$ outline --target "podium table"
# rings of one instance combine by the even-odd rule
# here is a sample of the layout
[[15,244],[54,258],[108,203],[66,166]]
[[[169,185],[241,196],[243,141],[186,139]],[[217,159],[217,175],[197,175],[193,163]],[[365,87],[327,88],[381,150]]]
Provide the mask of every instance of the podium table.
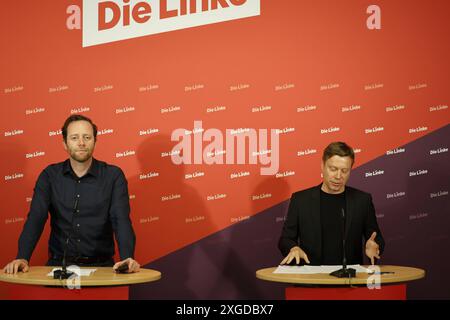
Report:
[[273,273],[276,269],[276,267],[261,269],[256,272],[256,277],[262,280],[293,284],[294,286],[287,287],[285,291],[285,296],[287,300],[406,300],[406,292],[407,282],[424,278],[426,272],[421,269],[409,267],[384,265],[386,266],[379,266],[381,273],[386,272],[391,272],[386,274],[378,274],[356,273],[356,277],[352,278],[338,278],[325,274],[285,274]]
[[62,300],[109,299],[120,300],[128,300],[129,285],[155,281],[161,279],[161,272],[154,270],[141,268],[139,272],[122,274],[113,272],[112,267],[82,267],[79,269],[96,269],[96,271],[89,276],[73,277],[66,280],[52,279],[54,278],[46,275],[55,267],[41,266],[31,266],[28,272],[19,272],[15,275],[11,274],[0,273],[0,281],[7,283],[8,298],[16,300],[49,300],[53,299]]

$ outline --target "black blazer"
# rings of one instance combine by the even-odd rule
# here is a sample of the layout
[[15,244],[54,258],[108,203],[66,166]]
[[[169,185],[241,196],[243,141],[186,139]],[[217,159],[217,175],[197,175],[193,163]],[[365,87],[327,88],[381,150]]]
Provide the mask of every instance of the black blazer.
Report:
[[[278,245],[283,256],[287,255],[292,247],[299,246],[307,255],[312,265],[321,265],[322,257],[322,243],[320,212],[320,190],[322,183],[318,186],[301,191],[292,194],[286,219]],[[383,252],[385,243],[377,223],[374,206],[372,202],[372,198],[370,194],[348,186],[345,186],[346,196],[346,233],[345,231],[347,264],[363,264],[363,251],[365,243],[375,230],[377,234],[375,241],[380,247],[380,254]]]

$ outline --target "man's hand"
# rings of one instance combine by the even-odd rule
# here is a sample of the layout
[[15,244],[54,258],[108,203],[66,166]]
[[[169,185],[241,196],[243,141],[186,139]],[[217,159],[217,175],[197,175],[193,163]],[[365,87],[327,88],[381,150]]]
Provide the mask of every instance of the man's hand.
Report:
[[305,261],[308,265],[310,262],[306,254],[300,247],[296,246],[292,248],[291,249],[288,255],[281,261],[280,265],[289,264],[295,258],[297,264],[300,264],[301,259],[305,260]]
[[376,232],[373,232],[371,236],[367,241],[365,247],[365,252],[367,256],[371,260],[371,264],[374,265],[374,258],[380,259],[379,253],[380,255],[379,245],[375,242],[375,238],[377,234]]
[[128,265],[128,269],[126,272],[126,273],[130,273],[139,272],[140,268],[140,264],[135,260],[131,258],[127,258],[127,259],[117,262],[113,267],[113,269],[115,272],[117,268],[124,263],[127,263]]
[[16,259],[7,264],[3,269],[3,272],[9,274],[17,274],[18,271],[27,272],[28,272],[29,268],[28,261],[24,259]]

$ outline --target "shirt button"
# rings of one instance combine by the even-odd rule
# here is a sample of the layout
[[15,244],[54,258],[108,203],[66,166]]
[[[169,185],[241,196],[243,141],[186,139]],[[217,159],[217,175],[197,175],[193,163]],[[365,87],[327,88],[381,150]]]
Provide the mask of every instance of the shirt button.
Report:
[[80,239],[76,240],[79,242],[80,242]]
[[78,198],[81,196],[78,194],[77,197]]
[[79,211],[81,210],[76,210],[77,213],[81,212]]
[[77,224],[77,227],[80,227],[80,224]]
[[80,183],[82,181],[79,180],[76,182]]

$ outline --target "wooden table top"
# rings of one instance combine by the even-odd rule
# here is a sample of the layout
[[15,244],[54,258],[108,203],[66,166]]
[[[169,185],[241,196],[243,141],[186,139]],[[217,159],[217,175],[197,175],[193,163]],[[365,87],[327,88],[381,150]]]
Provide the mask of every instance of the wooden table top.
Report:
[[375,275],[364,273],[356,273],[356,277],[351,279],[345,278],[338,278],[331,276],[328,274],[285,274],[273,273],[277,267],[275,267],[261,269],[256,272],[256,276],[258,279],[275,282],[280,282],[294,284],[306,284],[331,285],[368,284],[368,281],[378,281],[382,284],[407,282],[420,279],[425,276],[425,270],[411,267],[397,266],[384,265],[379,267],[381,272],[395,272],[392,274],[387,274]]
[[[109,286],[126,285],[150,282],[158,280],[161,278],[161,272],[154,270],[141,268],[139,272],[122,274],[113,272],[112,267],[83,267],[79,269],[97,269],[94,273],[87,277],[82,275],[79,282],[80,286]],[[14,275],[12,274],[0,273],[0,281],[19,284],[51,286],[65,286],[68,284],[73,283],[73,279],[68,282],[65,280],[54,279],[46,275],[55,267],[43,266],[31,266],[28,272],[19,272]]]

